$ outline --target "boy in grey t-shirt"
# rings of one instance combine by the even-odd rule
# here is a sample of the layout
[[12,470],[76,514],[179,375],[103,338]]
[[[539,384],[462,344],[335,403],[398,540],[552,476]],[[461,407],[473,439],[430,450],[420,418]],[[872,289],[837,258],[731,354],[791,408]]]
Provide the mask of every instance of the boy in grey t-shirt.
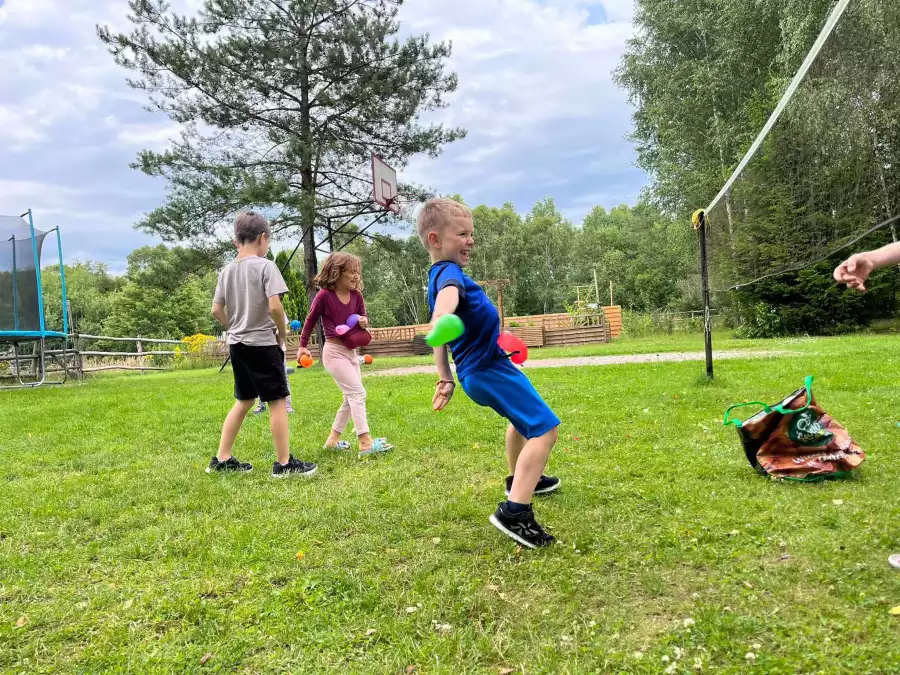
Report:
[[272,476],[309,475],[316,471],[317,465],[295,459],[290,453],[286,399],[289,393],[284,365],[284,346],[287,327],[281,297],[288,289],[275,263],[265,258],[269,248],[271,229],[265,217],[253,211],[247,211],[236,216],[234,228],[238,256],[220,272],[212,307],[213,316],[226,328],[234,377],[234,394],[236,402],[224,423],[218,452],[206,469],[207,473],[222,471],[252,471],[252,465],[238,460],[232,453],[234,442],[245,418],[258,397],[270,406],[270,426],[276,450]]

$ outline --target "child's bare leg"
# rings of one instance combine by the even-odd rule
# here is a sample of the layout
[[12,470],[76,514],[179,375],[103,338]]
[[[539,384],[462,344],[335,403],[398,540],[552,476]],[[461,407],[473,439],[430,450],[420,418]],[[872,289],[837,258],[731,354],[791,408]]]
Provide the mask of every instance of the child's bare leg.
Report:
[[358,435],[359,450],[363,451],[371,449],[373,442],[372,435],[368,432],[363,433]]
[[509,470],[509,474],[514,476],[516,472],[517,461],[526,443],[526,439],[510,423],[506,433],[506,451]]
[[285,399],[279,399],[274,401],[269,401],[270,419],[270,427],[276,451],[276,458],[279,463],[283,465],[287,464],[290,456],[289,427],[287,408]]
[[232,455],[233,446],[238,433],[246,416],[255,403],[255,399],[237,400],[224,421],[217,458],[221,462],[227,461]]
[[509,496],[509,501],[522,504],[529,504],[532,500],[534,489],[546,466],[549,455],[558,438],[558,429],[555,428],[541,436],[527,440],[517,459],[512,487]]

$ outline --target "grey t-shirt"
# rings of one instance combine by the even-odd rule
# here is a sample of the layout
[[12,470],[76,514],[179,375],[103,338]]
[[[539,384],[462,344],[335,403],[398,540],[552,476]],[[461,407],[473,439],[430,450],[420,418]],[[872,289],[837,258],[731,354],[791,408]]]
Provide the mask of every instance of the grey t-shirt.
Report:
[[276,325],[270,314],[268,298],[286,293],[288,289],[276,264],[262,257],[253,256],[235,259],[220,272],[214,298],[214,303],[224,305],[230,324],[227,328],[229,344],[243,343],[247,345],[268,346],[277,344]]

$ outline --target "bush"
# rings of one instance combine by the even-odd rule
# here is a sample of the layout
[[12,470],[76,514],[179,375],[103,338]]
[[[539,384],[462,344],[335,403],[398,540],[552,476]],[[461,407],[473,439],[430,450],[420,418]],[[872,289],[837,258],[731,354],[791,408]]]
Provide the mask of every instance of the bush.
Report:
[[862,294],[835,283],[831,275],[835,261],[818,264],[795,273],[761,281],[736,294],[736,311],[740,318],[739,337],[750,338],[766,338],[794,335],[835,335],[854,331],[866,326],[874,320],[893,316],[897,308],[896,290],[900,275],[895,267],[878,272],[869,280],[867,293]]

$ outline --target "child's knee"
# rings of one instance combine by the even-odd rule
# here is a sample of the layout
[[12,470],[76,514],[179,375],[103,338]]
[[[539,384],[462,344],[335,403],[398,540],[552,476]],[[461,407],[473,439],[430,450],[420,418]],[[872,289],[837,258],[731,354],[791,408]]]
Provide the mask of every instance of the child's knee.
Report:
[[557,442],[558,438],[558,425],[550,430],[543,434],[541,438],[545,439],[551,447]]

